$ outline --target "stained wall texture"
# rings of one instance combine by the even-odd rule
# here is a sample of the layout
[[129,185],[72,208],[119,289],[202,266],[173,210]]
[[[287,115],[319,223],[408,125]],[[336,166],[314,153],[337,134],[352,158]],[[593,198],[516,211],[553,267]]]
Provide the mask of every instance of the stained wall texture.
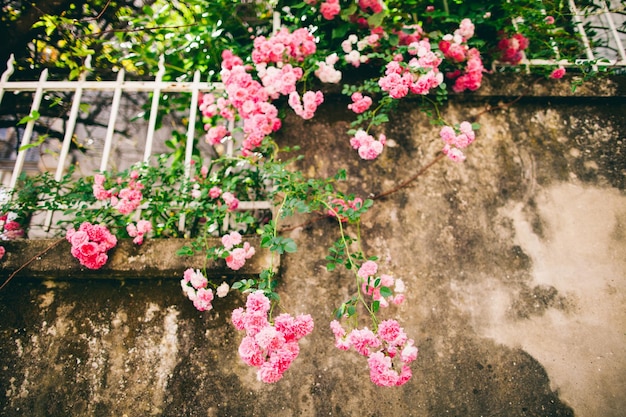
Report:
[[[301,342],[300,356],[280,382],[268,386],[257,381],[254,371],[238,360],[237,347],[242,336],[229,323],[230,310],[243,304],[243,297],[234,294],[214,302],[215,310],[200,314],[182,295],[178,281],[181,264],[165,277],[133,272],[122,278],[113,272],[80,278],[69,252],[55,251],[49,278],[16,277],[0,294],[0,414],[4,416],[438,416],[622,416],[626,405],[623,393],[626,386],[626,200],[626,107],[624,78],[604,80],[571,92],[568,86],[522,77],[516,80],[491,76],[479,94],[455,96],[441,110],[450,123],[471,119],[481,124],[477,142],[468,149],[466,162],[458,164],[442,159],[406,187],[378,198],[410,178],[436,157],[441,145],[435,128],[412,102],[402,103],[384,129],[390,144],[376,162],[361,161],[350,147],[346,133],[351,117],[343,97],[330,95],[312,122],[288,115],[278,138],[282,145],[301,145],[305,156],[298,166],[309,176],[328,176],[345,167],[349,175],[344,189],[362,197],[375,197],[375,205],[364,217],[362,232],[366,254],[380,256],[380,271],[402,278],[407,286],[407,302],[384,313],[399,320],[420,349],[412,380],[400,388],[376,388],[369,380],[366,361],[355,353],[336,350],[328,324],[334,308],[356,291],[353,277],[345,270],[326,271],[324,257],[339,233],[334,221],[313,215],[284,219],[285,233],[298,243],[299,251],[280,258],[282,308],[293,314],[310,313],[316,322],[315,331]],[[155,250],[155,261],[141,255],[146,266],[165,260],[167,252]],[[5,263],[1,276],[7,277],[9,269]]]

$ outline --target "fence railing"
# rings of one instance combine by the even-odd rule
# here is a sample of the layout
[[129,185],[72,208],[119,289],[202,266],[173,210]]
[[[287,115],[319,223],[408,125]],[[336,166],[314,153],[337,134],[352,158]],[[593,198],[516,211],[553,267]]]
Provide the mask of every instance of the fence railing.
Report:
[[[126,80],[124,70],[120,70],[115,81],[87,81],[87,72],[80,75],[77,81],[48,81],[48,69],[43,70],[38,81],[8,81],[15,70],[12,56],[0,80],[0,105],[6,92],[23,93],[33,93],[30,115],[39,113],[43,96],[47,92],[66,92],[73,93],[72,104],[63,127],[64,134],[56,163],[54,179],[59,182],[65,174],[70,147],[75,131],[82,101],[87,92],[112,92],[109,116],[99,164],[99,171],[107,170],[115,137],[117,119],[120,113],[120,102],[123,94],[145,92],[152,96],[149,112],[143,157],[143,162],[149,162],[153,154],[160,101],[164,94],[177,93],[185,93],[190,97],[186,114],[187,126],[184,163],[186,180],[190,179],[193,151],[197,138],[198,109],[199,95],[203,92],[219,92],[223,87],[221,83],[201,82],[201,71],[196,71],[191,82],[162,81],[165,69],[163,56],[160,60],[158,71],[153,81],[134,81]],[[25,167],[28,153],[28,146],[33,138],[35,124],[38,120],[34,117],[29,120],[16,144],[18,148],[7,189],[3,192],[15,189],[18,179]],[[240,201],[238,210],[271,210],[271,204],[267,201]],[[51,226],[53,212],[47,212],[44,227],[45,231]],[[232,141],[228,141],[225,150],[226,155],[233,156],[234,148]],[[90,56],[85,64],[89,68]],[[185,224],[182,218],[180,228]]]
[[[528,73],[532,67],[553,66],[557,65],[564,67],[590,66],[594,71],[598,71],[600,67],[615,67],[622,68],[626,67],[626,51],[624,47],[626,43],[626,5],[623,1],[615,0],[595,0],[593,8],[589,6],[581,7],[573,0],[567,0],[567,6],[571,15],[572,21],[581,43],[583,54],[572,59],[565,59],[561,57],[560,45],[554,39],[550,42],[554,58],[550,59],[528,57],[524,56],[519,65],[525,68]],[[517,28],[525,24],[524,19],[513,19],[513,25]],[[542,0],[538,0],[537,5],[545,16],[546,14]],[[493,68],[510,66],[496,61]]]

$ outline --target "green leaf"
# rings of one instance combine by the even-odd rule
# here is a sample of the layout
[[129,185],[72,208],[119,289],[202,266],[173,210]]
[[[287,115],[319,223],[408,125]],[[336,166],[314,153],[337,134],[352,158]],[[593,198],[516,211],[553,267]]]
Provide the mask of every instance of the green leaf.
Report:
[[347,176],[346,170],[344,169],[340,169],[335,176],[336,179],[340,181],[346,180]]
[[265,269],[263,270],[262,270],[259,276],[261,280],[269,280],[272,278],[273,274],[273,272],[269,269]]
[[49,36],[55,31],[56,27],[56,25],[52,22],[46,22],[46,35]]
[[61,97],[57,97],[53,98],[49,105],[51,108],[59,105],[63,103],[63,98]]
[[176,251],[176,255],[181,256],[193,256],[195,252],[194,251],[191,247],[185,246],[184,246]]
[[388,34],[388,39],[391,46],[397,46],[399,43],[399,36],[394,34]]
[[26,124],[31,121],[35,121],[39,119],[40,115],[39,111],[33,110],[29,115],[22,118],[18,123],[18,125],[25,124]]
[[69,79],[72,80],[77,78],[81,73],[81,69],[79,68],[75,68],[73,69],[72,69],[69,75]]
[[284,242],[284,248],[285,252],[292,253],[296,252],[297,250],[297,245],[292,239],[288,238],[286,238]]
[[38,147],[43,143],[44,143],[48,136],[47,135],[43,135],[35,142],[29,144],[23,145],[20,148],[19,146],[19,151],[23,151],[28,149]]
[[271,246],[272,240],[272,236],[268,235],[263,235],[260,242],[261,246],[261,247],[266,248]]
[[367,19],[367,21],[370,27],[376,27],[381,26],[382,23],[385,17],[386,13],[383,11],[384,12],[377,13],[371,16]]
[[383,286],[380,289],[380,293],[382,297],[388,297],[392,295],[394,295],[393,294],[392,290],[389,287]]
[[148,16],[152,16],[154,15],[154,11],[153,10],[149,5],[145,5],[142,10],[143,10],[143,13]]
[[347,312],[348,316],[353,316],[356,312],[356,308],[352,305],[351,305],[347,307]]
[[343,25],[333,28],[331,35],[332,40],[333,39],[341,39],[345,38],[349,28],[347,25]]
[[345,20],[349,20],[350,16],[354,14],[357,10],[357,6],[356,2],[352,2],[349,6],[341,11],[341,18]]
[[279,302],[280,300],[280,295],[275,292],[271,292],[267,294],[267,297],[271,300]]

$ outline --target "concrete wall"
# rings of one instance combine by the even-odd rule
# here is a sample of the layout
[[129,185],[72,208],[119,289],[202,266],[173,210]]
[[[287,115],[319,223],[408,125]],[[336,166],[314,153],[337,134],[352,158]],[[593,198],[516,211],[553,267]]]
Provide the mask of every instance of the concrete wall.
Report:
[[[402,278],[408,287],[406,304],[388,309],[389,316],[397,317],[420,349],[412,380],[401,388],[382,389],[370,384],[366,361],[355,353],[336,350],[328,326],[333,310],[356,289],[347,271],[328,272],[324,268],[326,251],[338,235],[333,221],[306,217],[285,220],[300,251],[280,259],[282,308],[293,314],[310,313],[316,322],[314,333],[301,341],[301,354],[281,382],[269,386],[256,381],[255,372],[240,361],[236,353],[241,336],[229,323],[230,311],[244,302],[237,294],[216,301],[214,310],[201,314],[182,296],[178,281],[183,265],[177,264],[169,276],[150,276],[134,272],[124,279],[104,279],[117,273],[80,277],[68,250],[47,254],[53,274],[47,278],[15,277],[0,294],[0,415],[7,416],[457,416],[622,416],[626,405],[623,395],[626,377],[626,195],[626,93],[624,78],[597,81],[572,94],[565,84],[529,79],[491,76],[478,94],[454,96],[442,111],[451,123],[473,118],[483,126],[463,165],[441,160],[408,187],[379,199],[364,219],[363,234],[366,254],[381,256],[381,270]],[[384,131],[392,143],[376,162],[361,161],[350,147],[345,132],[351,119],[343,97],[329,95],[314,122],[288,116],[280,133],[281,145],[302,145],[305,156],[300,168],[309,175],[332,175],[340,166],[349,169],[346,190],[365,197],[392,189],[430,162],[441,146],[435,129],[410,101],[401,105]],[[172,250],[153,249],[154,259],[141,255],[147,270],[163,270]],[[2,263],[3,278],[13,269]],[[513,102],[521,90],[527,95]]]

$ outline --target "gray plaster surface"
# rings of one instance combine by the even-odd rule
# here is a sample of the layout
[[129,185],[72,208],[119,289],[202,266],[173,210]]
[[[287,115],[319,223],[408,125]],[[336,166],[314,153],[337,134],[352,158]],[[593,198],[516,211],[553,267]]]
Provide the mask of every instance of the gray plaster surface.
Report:
[[[297,241],[299,251],[280,258],[281,308],[293,314],[310,313],[315,321],[315,332],[301,341],[301,354],[279,383],[264,386],[236,354],[241,335],[230,325],[229,312],[244,302],[242,296],[232,295],[216,301],[214,310],[199,314],[181,294],[177,278],[136,276],[128,279],[15,279],[0,294],[0,414],[8,416],[408,416],[425,417],[456,416],[539,416],[622,417],[626,408],[626,199],[626,106],[622,96],[602,98],[541,96],[504,106],[504,97],[457,98],[443,109],[444,117],[454,123],[474,117],[481,125],[477,142],[468,150],[465,164],[440,161],[405,188],[378,199],[363,219],[362,234],[365,254],[380,256],[380,271],[404,279],[408,298],[403,305],[386,309],[382,317],[396,317],[420,349],[412,380],[401,388],[379,389],[369,382],[366,360],[355,353],[336,350],[328,324],[335,308],[355,291],[354,280],[346,270],[326,271],[324,256],[338,234],[334,221],[310,216],[284,219],[285,234]],[[438,150],[437,131],[410,103],[397,109],[385,131],[391,144],[375,163],[359,160],[344,136],[350,119],[342,99],[329,97],[315,124],[288,116],[278,138],[282,145],[302,144],[305,156],[298,167],[311,176],[331,175],[341,166],[349,171],[345,190],[360,196],[376,196],[398,185],[432,160]],[[61,269],[73,259],[60,253],[55,260]]]

